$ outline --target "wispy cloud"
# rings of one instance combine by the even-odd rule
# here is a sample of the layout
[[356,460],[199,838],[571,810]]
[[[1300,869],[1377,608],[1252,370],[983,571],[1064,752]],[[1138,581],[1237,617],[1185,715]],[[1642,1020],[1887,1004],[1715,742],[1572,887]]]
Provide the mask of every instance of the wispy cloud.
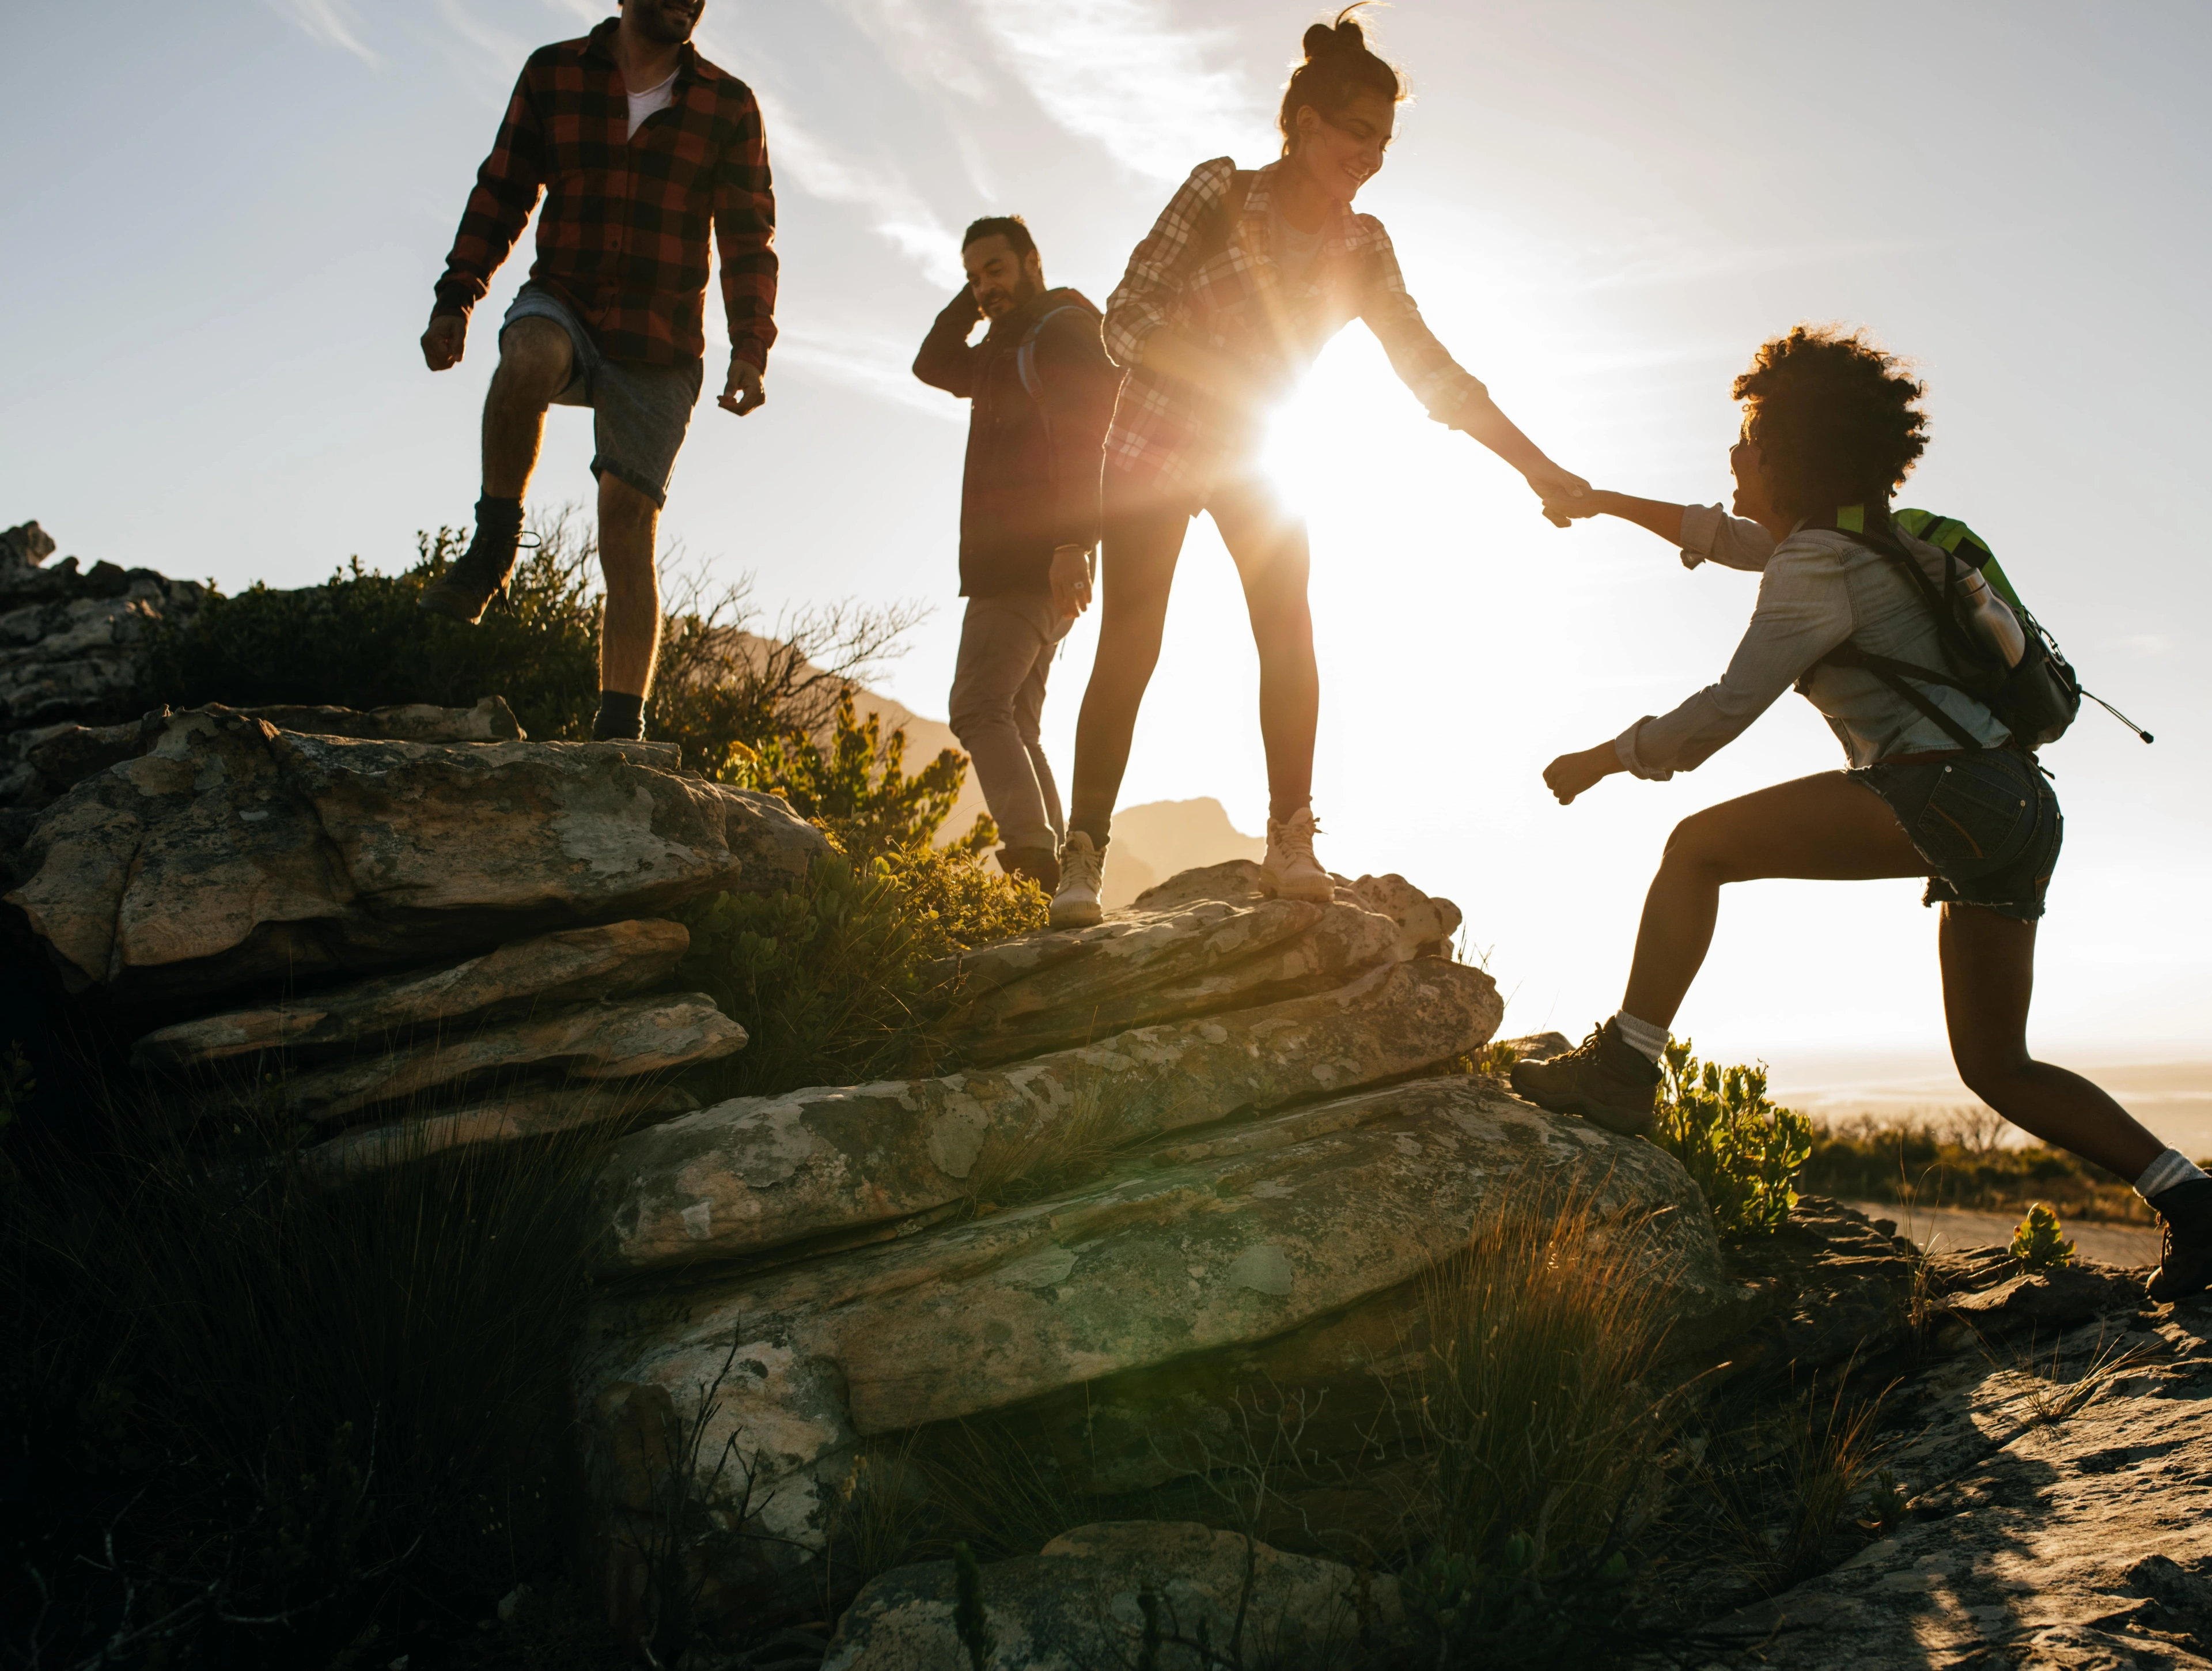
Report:
[[882,49],[893,68],[912,84],[949,90],[971,101],[984,101],[991,93],[990,81],[977,64],[973,39],[954,39],[957,20],[945,9],[927,9],[916,0],[841,0],[842,7]]
[[920,383],[910,371],[913,342],[836,325],[787,322],[781,328],[774,353],[778,366],[798,366],[878,398],[945,422],[962,423],[967,418],[966,404]]
[[956,288],[965,277],[957,259],[956,237],[902,174],[848,156],[822,141],[781,101],[763,92],[759,97],[778,175],[791,178],[808,194],[823,201],[855,205],[868,212],[872,229],[890,241],[941,289]]
[[371,67],[379,66],[381,58],[361,40],[359,22],[349,0],[267,0],[272,9],[321,44],[349,52]]
[[1248,147],[1264,125],[1264,103],[1242,68],[1207,66],[1230,39],[1224,31],[1176,28],[1157,0],[970,0],[982,29],[1048,116],[1071,132],[1099,143],[1116,162],[1136,174],[1160,180],[1179,179],[1201,159]]

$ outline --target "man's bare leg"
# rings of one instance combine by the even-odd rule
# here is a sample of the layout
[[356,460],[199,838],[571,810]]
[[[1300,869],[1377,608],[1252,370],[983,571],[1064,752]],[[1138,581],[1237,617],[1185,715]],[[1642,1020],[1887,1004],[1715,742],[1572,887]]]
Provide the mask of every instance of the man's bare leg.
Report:
[[526,316],[510,324],[501,336],[501,359],[488,391],[483,421],[483,492],[476,509],[476,527],[469,550],[423,591],[420,607],[469,625],[477,623],[489,602],[504,587],[517,552],[522,522],[522,497],[539,454],[546,409],[572,374],[574,348],[566,329],[549,320]]
[[605,588],[600,654],[602,698],[594,735],[603,739],[641,736],[642,705],[651,689],[662,622],[655,563],[659,509],[649,497],[609,473],[599,478],[599,546]]
[[574,346],[566,329],[551,320],[527,315],[511,323],[501,335],[500,361],[488,389],[482,428],[483,491],[488,498],[521,500],[539,454],[547,409],[572,376]]

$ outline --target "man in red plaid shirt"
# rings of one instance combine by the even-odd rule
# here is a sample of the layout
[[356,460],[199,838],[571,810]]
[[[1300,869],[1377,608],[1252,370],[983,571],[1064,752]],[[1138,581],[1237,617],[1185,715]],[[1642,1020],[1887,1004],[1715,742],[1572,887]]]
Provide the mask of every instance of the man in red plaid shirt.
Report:
[[505,584],[517,555],[523,503],[550,403],[593,407],[605,601],[597,738],[640,737],[662,620],[654,566],[658,513],[702,383],[709,229],[719,248],[732,356],[720,406],[742,418],[762,405],[777,276],[772,189],[761,117],[752,92],[688,44],[704,0],[622,0],[621,13],[580,39],[541,48],[528,59],[459,228],[422,347],[433,372],[460,362],[470,314],[544,192],[532,274],[504,318],[483,424],[483,485],[471,548],[423,593],[422,607],[472,625]]

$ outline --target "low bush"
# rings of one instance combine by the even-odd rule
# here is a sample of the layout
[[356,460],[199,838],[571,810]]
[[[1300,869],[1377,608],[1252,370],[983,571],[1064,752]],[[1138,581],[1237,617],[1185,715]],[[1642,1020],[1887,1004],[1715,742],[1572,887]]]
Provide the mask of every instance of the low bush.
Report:
[[1890,1119],[1824,1122],[1816,1126],[1813,1152],[1799,1179],[1804,1189],[1839,1198],[2020,1214],[2039,1200],[2065,1217],[2088,1222],[2151,1224],[2156,1217],[2125,1179],[2063,1150],[2033,1143],[2010,1146],[1999,1140],[1982,1110]]
[[1662,1062],[1662,1079],[1656,1119],[1650,1139],[1682,1162],[1712,1210],[1717,1230],[1725,1237],[1771,1234],[1783,1224],[1797,1198],[1792,1181],[1812,1150],[1812,1122],[1767,1098],[1767,1075],[1762,1067],[1699,1062],[1690,1040],[1669,1042]]
[[2060,1220],[2045,1204],[2038,1203],[2032,1205],[2011,1237],[2008,1251],[2025,1270],[2034,1271],[2057,1269],[2072,1264],[2075,1256],[2075,1243],[2063,1235]]
[[[418,534],[416,562],[393,576],[353,559],[322,585],[289,591],[257,585],[234,595],[214,595],[190,621],[163,625],[150,649],[143,705],[323,704],[364,710],[410,702],[467,707],[486,694],[503,695],[529,735],[538,740],[587,740],[596,707],[601,595],[593,584],[597,542],[589,523],[571,507],[536,516],[504,599],[471,629],[423,613],[416,606],[422,589],[466,548],[465,529]],[[898,640],[921,616],[915,607],[836,604],[793,613],[761,635],[745,578],[717,592],[674,551],[663,557],[666,593],[662,649],[647,735],[683,745],[686,765],[721,781],[747,782],[763,747],[824,732],[857,680],[895,654]]]

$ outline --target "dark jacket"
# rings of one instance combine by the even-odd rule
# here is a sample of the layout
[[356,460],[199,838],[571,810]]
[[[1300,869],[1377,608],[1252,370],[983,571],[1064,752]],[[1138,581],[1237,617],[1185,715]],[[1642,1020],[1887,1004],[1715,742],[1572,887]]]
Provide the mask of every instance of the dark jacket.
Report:
[[[1048,591],[1052,552],[1060,545],[1093,548],[1098,537],[1100,450],[1122,376],[1101,346],[1099,310],[1072,288],[1050,290],[994,322],[986,338],[971,346],[965,340],[981,315],[970,291],[963,288],[934,322],[913,366],[922,381],[973,402],[963,475],[959,558],[963,596]],[[1032,399],[1018,375],[1018,352],[1033,324],[1046,319],[1034,346],[1034,365],[1042,397]]]

